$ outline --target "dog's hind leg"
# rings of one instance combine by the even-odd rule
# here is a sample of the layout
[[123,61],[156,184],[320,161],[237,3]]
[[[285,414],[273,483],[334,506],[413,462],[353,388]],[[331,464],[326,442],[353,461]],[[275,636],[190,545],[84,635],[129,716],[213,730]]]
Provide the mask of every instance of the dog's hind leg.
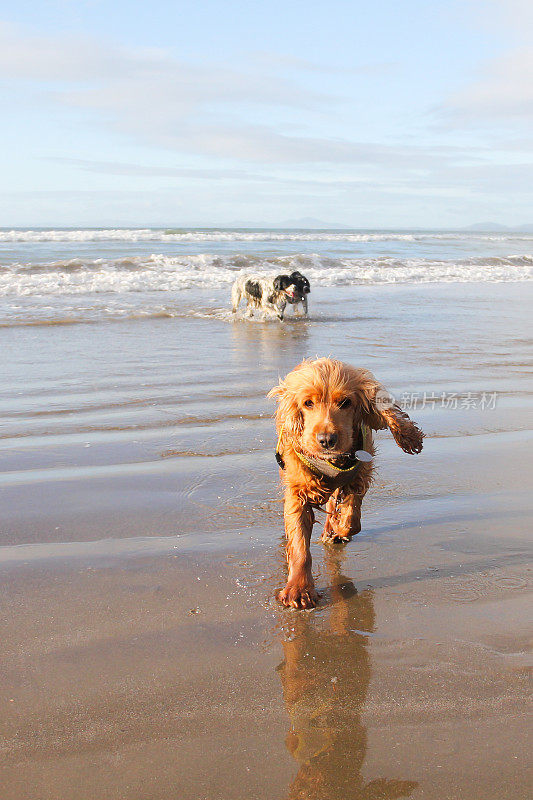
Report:
[[236,313],[242,297],[241,289],[238,285],[234,284],[232,288],[231,294],[232,308],[232,313]]
[[247,318],[252,318],[254,313],[255,304],[248,298],[247,299],[247,305],[245,310],[244,315]]

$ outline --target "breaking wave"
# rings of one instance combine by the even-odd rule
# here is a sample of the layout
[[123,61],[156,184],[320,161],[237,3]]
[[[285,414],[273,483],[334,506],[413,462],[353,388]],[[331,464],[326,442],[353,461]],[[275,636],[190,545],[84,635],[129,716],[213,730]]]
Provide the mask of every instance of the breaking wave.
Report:
[[509,241],[533,241],[533,233],[465,232],[402,232],[386,231],[372,232],[308,230],[221,230],[216,229],[202,230],[169,229],[165,230],[149,228],[139,229],[119,229],[100,229],[12,230],[0,230],[0,243],[88,242],[152,242],[171,243],[232,242],[288,242],[292,241],[359,242],[401,241],[408,242],[435,240],[444,241],[458,241],[481,240],[498,242]]
[[315,286],[333,286],[366,284],[530,281],[533,277],[533,255],[526,254],[503,257],[478,257],[459,260],[437,260],[417,258],[339,258],[302,254],[276,257],[233,255],[199,255],[175,256],[161,255],[139,256],[115,259],[75,259],[39,264],[16,264],[0,267],[0,296],[63,295],[144,292],[174,292],[186,289],[219,287],[232,283],[241,271],[276,273],[298,270],[303,271]]

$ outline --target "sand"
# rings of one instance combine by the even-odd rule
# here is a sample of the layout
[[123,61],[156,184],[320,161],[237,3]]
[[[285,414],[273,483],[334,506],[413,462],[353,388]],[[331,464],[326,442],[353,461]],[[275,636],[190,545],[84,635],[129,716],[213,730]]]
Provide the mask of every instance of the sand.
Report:
[[[4,393],[3,473],[0,483],[0,632],[2,665],[0,735],[2,800],[82,800],[179,798],[183,800],[431,798],[437,800],[520,800],[529,796],[528,743],[531,473],[530,389],[526,373],[530,347],[523,334],[529,299],[522,286],[422,287],[363,292],[367,313],[346,328],[347,307],[339,320],[325,302],[322,319],[279,327],[200,318],[171,330],[167,319],[143,327],[142,346],[134,323],[89,337],[78,329],[16,335],[19,346],[11,364],[12,394]],[[311,613],[283,610],[273,598],[284,579],[281,506],[272,449],[275,437],[265,390],[300,354],[331,353],[371,368],[395,391],[498,391],[495,409],[425,407],[411,412],[429,435],[422,456],[406,457],[387,434],[380,434],[377,481],[364,503],[362,533],[348,545],[327,548],[313,543],[314,569],[322,603]],[[52,382],[53,358],[71,348],[63,385]],[[41,356],[30,379],[23,368],[37,348]]]

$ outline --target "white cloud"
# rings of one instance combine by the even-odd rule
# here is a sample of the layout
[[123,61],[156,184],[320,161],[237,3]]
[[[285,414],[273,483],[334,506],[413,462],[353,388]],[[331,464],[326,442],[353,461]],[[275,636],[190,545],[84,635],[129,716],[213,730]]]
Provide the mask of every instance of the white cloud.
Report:
[[[336,164],[387,167],[417,170],[427,168],[436,160],[452,161],[457,155],[454,149],[351,141],[337,136],[313,135],[313,113],[323,120],[324,113],[335,127],[334,95],[324,95],[275,75],[181,62],[165,50],[113,47],[92,41],[25,35],[11,25],[0,25],[0,71],[11,81],[28,83],[50,102],[88,111],[105,126],[134,141],[191,154],[232,161],[273,165]],[[309,68],[311,63],[295,61]]]
[[283,54],[259,51],[253,55],[258,64],[271,69],[286,71],[287,69],[297,71],[336,75],[381,75],[390,73],[399,66],[396,62],[386,61],[376,61],[353,67],[347,67],[346,65],[326,64],[306,58],[302,58],[292,54]]
[[266,176],[251,173],[242,169],[216,168],[176,167],[168,166],[146,165],[113,161],[103,161],[65,157],[45,157],[43,160],[78,168],[85,171],[99,174],[147,178],[181,178],[197,180],[222,180],[233,179],[241,181],[246,180],[265,180]]
[[[277,75],[233,70],[222,67],[181,63],[168,51],[105,46],[98,42],[24,35],[12,26],[4,25],[0,27],[0,71],[12,81],[30,82],[49,101],[89,111],[106,126],[133,140],[190,154],[265,164],[305,164],[310,163],[395,165],[400,161],[404,168],[422,169],[434,157],[428,148],[379,145],[311,134],[312,114],[323,115],[325,107],[333,122],[332,105],[337,98],[312,91]],[[298,134],[286,132],[297,124]]]
[[446,111],[457,121],[477,125],[486,125],[489,119],[505,126],[522,121],[529,124],[533,121],[533,50],[521,48],[492,61],[487,64],[480,79],[461,91],[450,97],[445,107]]
[[470,0],[478,10],[480,19],[499,30],[502,25],[514,30],[515,34],[520,38],[529,38],[530,41],[533,23],[533,5],[530,0],[488,0],[488,5],[486,0]]
[[215,129],[220,123],[225,127],[228,139],[234,138],[231,133],[232,123],[242,121],[244,107],[286,109],[301,115],[302,109],[320,111],[326,101],[330,107],[335,101],[334,96],[306,89],[279,76],[234,70],[224,66],[184,63],[163,49],[114,47],[93,40],[25,35],[12,25],[2,23],[0,27],[0,69],[5,81],[21,81],[35,85],[52,101],[91,110],[100,114],[117,128],[146,136],[152,134],[154,140],[180,141],[179,135],[173,136],[172,132],[190,124],[190,134],[183,140],[197,135],[199,126]]

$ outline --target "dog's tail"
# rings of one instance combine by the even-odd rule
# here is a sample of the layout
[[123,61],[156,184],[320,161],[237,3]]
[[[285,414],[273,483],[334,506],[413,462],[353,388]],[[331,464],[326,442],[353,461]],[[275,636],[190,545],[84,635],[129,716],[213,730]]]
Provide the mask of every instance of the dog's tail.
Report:
[[242,291],[241,287],[238,282],[235,282],[232,287],[231,295],[232,307],[232,312],[236,313],[240,302],[242,297]]

